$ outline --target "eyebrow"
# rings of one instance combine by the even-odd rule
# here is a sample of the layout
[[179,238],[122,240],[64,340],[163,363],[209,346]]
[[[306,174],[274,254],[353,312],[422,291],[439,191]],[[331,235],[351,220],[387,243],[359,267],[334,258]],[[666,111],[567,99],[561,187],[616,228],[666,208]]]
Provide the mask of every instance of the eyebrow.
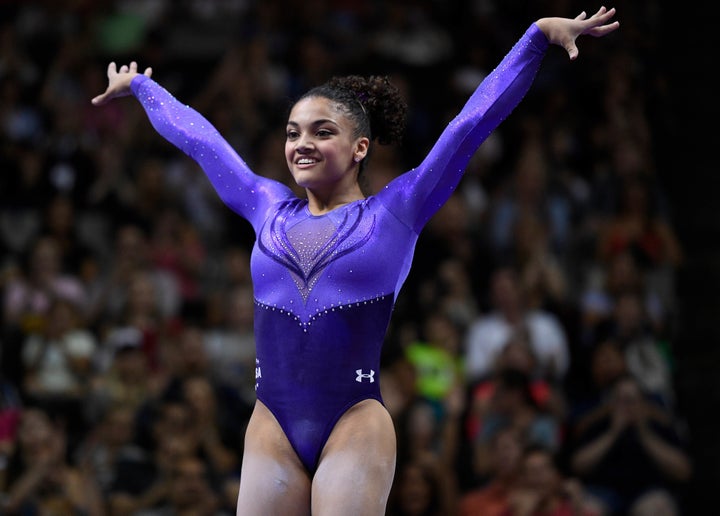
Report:
[[[335,126],[339,126],[339,124],[335,121],[331,119],[320,119],[315,121],[314,121],[309,125],[313,126],[317,126],[325,124],[325,123],[329,123]],[[291,120],[287,122],[287,126],[299,127],[300,124]]]

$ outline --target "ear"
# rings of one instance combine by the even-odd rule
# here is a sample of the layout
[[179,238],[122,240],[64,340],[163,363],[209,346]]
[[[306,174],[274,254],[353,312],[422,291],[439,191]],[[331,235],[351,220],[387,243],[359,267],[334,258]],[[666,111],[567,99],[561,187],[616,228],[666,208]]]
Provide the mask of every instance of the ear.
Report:
[[370,140],[366,137],[360,137],[356,142],[355,150],[354,153],[353,158],[355,162],[359,162],[363,160],[367,154],[369,148]]

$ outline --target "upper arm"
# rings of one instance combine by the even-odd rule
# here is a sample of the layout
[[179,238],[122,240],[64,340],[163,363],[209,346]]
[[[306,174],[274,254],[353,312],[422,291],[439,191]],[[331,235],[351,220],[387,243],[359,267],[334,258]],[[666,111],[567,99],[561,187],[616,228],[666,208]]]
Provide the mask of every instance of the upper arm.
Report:
[[447,200],[457,187],[472,156],[493,130],[507,117],[528,91],[540,66],[548,45],[547,37],[533,24],[489,76],[480,84],[459,113],[446,127],[429,153],[419,166],[392,181],[378,196],[384,204],[409,226],[418,232]]

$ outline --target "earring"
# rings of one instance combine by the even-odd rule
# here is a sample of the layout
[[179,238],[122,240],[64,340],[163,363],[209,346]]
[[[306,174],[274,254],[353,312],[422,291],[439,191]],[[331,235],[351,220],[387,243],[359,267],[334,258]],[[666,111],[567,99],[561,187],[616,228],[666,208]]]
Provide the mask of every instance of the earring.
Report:
[[356,163],[360,161],[361,159],[361,157],[356,155],[354,158],[354,160]]

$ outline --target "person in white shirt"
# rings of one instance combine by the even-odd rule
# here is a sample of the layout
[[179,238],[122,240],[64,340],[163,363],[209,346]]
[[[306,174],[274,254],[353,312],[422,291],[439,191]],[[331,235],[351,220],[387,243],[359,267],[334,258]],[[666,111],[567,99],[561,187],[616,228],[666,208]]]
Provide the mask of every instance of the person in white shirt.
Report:
[[524,332],[537,359],[539,369],[537,374],[549,380],[561,381],[566,374],[569,366],[569,352],[566,331],[559,320],[553,313],[540,309],[528,309],[523,302],[522,286],[516,272],[510,267],[500,267],[492,273],[490,289],[492,307],[491,311],[480,315],[469,327],[465,339],[465,370],[467,383],[472,384],[486,377],[492,372],[495,361],[503,347],[520,332]]

